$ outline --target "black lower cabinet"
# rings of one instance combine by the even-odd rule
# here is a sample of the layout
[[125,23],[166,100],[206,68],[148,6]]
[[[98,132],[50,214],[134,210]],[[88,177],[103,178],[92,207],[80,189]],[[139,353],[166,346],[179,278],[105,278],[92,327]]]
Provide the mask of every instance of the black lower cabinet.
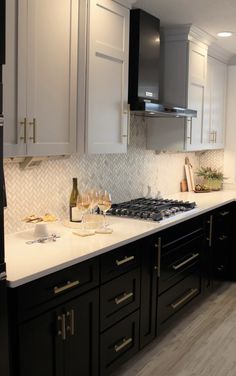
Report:
[[101,335],[100,352],[100,375],[103,376],[108,375],[127,360],[138,351],[139,347],[139,310],[132,314],[109,329]]
[[233,227],[235,215],[234,204],[228,204],[203,215],[188,220],[102,255],[17,288],[9,289],[9,300],[11,376],[106,376],[110,374],[167,328],[193,303],[197,301],[221,281],[232,278],[236,281],[236,255],[233,242]]
[[60,306],[25,323],[19,325],[18,343],[19,349],[19,355],[18,364],[14,361],[14,376],[84,376],[94,376],[98,375],[98,304],[98,289],[88,293],[70,301],[64,305]]
[[220,285],[222,281],[232,279],[232,256],[234,252],[233,232],[234,204],[228,204],[207,214],[205,219],[206,237],[206,253],[204,266],[208,268],[204,275],[207,277],[207,286],[209,290]]
[[157,299],[158,270],[158,250],[157,245],[153,237],[148,237],[145,242],[145,247],[142,254],[141,271],[141,293],[140,316],[140,348],[142,348],[154,339],[156,335],[156,321]]

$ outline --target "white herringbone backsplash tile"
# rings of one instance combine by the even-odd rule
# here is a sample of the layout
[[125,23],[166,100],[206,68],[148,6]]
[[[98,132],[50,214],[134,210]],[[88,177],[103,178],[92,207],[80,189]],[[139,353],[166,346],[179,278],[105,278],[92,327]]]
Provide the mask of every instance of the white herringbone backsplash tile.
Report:
[[[21,221],[22,218],[33,213],[40,215],[49,212],[55,214],[61,219],[68,218],[68,203],[73,177],[78,177],[79,190],[83,191],[92,188],[104,188],[112,193],[113,202],[119,202],[147,194],[150,185],[153,197],[158,193],[169,194],[180,191],[180,182],[184,177],[184,162],[186,153],[167,153],[155,154],[155,152],[146,150],[146,140],[145,123],[140,119],[134,118],[131,129],[131,140],[127,154],[96,155],[84,156],[73,155],[69,159],[45,161],[39,166],[31,170],[22,171],[17,164],[5,164],[5,171],[8,207],[5,211],[5,229],[7,233],[24,229],[29,227]],[[195,169],[199,166],[199,157],[192,153],[187,153]],[[217,153],[210,157],[209,161],[216,158]]]

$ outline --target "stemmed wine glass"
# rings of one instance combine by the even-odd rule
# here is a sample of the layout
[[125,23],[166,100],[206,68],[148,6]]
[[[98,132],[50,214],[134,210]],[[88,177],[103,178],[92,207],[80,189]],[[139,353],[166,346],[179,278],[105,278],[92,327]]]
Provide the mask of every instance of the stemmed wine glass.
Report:
[[93,189],[88,192],[90,199],[90,207],[89,207],[91,214],[92,214],[95,209],[98,205],[98,192],[94,189]]
[[104,191],[100,191],[98,194],[98,202],[97,204],[99,208],[99,210],[103,213],[104,217],[104,227],[108,226],[108,224],[106,219],[106,215],[107,211],[111,208],[112,202],[111,198],[111,194],[105,190]]
[[84,216],[87,211],[88,211],[91,204],[91,199],[88,193],[82,193],[78,195],[77,200],[77,207],[79,211],[80,211],[82,215],[82,219],[83,229],[84,231]]

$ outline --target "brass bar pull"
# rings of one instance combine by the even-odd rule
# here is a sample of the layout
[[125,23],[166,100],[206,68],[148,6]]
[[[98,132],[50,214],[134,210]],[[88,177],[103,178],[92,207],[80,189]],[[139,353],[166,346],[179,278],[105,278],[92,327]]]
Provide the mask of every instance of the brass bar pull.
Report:
[[208,222],[210,226],[209,227],[209,236],[207,238],[209,246],[210,248],[212,245],[212,238],[213,222],[213,217],[211,214],[210,219]]
[[214,143],[214,131],[211,131],[210,134],[209,141],[210,143]]
[[217,131],[215,131],[214,134],[214,141],[216,144],[217,140]]
[[159,236],[157,244],[156,242],[155,244],[155,248],[157,248],[157,261],[154,266],[154,270],[157,270],[157,276],[160,277],[161,267],[161,236],[160,238]]
[[68,281],[66,285],[60,287],[56,286],[54,288],[54,294],[57,294],[69,289],[70,289],[78,285],[79,285],[80,281],[79,283],[79,280],[72,282]]
[[64,314],[57,316],[58,326],[58,333],[57,331],[58,336],[61,336],[63,341],[66,340],[66,323],[65,314]]
[[28,124],[33,126],[33,136],[28,138],[31,140],[33,140],[33,143],[36,143],[36,120],[37,119],[33,118],[33,122],[28,122],[30,123]]
[[126,134],[122,134],[122,139],[127,139],[127,144],[129,144],[130,138],[130,106],[131,105],[127,104],[127,110],[125,110],[124,109],[123,114],[127,115],[127,127]]
[[66,328],[67,332],[71,332],[70,333],[72,337],[75,333],[75,329],[74,316],[74,310],[72,309],[69,311],[67,311],[66,315],[69,320],[69,324]]
[[23,136],[20,137],[20,140],[24,140],[25,145],[27,141],[27,120],[28,119],[24,118],[24,121],[20,122],[20,125],[23,125]]
[[189,139],[189,143],[191,146],[192,142],[192,118],[188,118],[187,121],[189,124],[190,122],[190,135],[185,138]]
[[192,256],[181,263],[177,265],[173,265],[172,267],[174,270],[178,270],[179,269],[193,260],[199,257],[199,253],[195,253],[197,254],[193,254]]
[[125,338],[123,338],[122,343],[118,345],[115,345],[114,348],[115,352],[117,353],[127,346],[131,343],[132,343],[133,339],[131,337],[127,339]]
[[219,239],[220,241],[224,241],[224,240],[228,239],[228,236],[224,235],[220,236]]
[[130,261],[134,260],[135,257],[134,256],[130,256],[130,257],[125,256],[124,259],[120,260],[116,260],[117,267],[118,266],[122,265]]
[[222,211],[224,212],[220,212],[220,216],[224,216],[223,217],[231,213],[228,211]]
[[196,288],[192,289],[190,289],[190,291],[175,303],[172,303],[171,306],[174,310],[176,309],[183,304],[190,298],[195,295],[198,291],[198,289]]
[[130,104],[128,104],[128,109],[127,124],[127,134],[128,138],[127,136],[127,142],[129,146],[130,143],[130,135],[131,119],[130,108]]
[[115,303],[118,305],[122,303],[130,298],[134,295],[133,292],[128,293],[124,292],[120,297],[116,297],[115,299]]

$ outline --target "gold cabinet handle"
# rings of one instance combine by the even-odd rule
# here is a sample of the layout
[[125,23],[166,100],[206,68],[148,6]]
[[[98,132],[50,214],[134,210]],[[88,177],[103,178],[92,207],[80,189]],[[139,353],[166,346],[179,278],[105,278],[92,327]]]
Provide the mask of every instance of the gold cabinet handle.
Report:
[[186,137],[189,141],[190,146],[192,143],[192,118],[187,118],[187,123],[190,123],[190,135]]
[[173,265],[172,267],[175,271],[179,269],[187,264],[193,260],[199,257],[199,253],[195,253],[197,254],[193,254],[192,256],[181,263],[177,265]]
[[228,211],[222,211],[224,212],[220,212],[220,216],[224,216],[223,217],[230,214],[230,212]]
[[176,309],[183,304],[190,298],[198,292],[198,289],[196,288],[192,289],[190,289],[190,291],[176,302],[177,303],[172,303],[171,306],[174,310]]
[[220,236],[219,239],[220,241],[224,241],[224,240],[228,239],[228,236],[224,235]]
[[155,244],[155,248],[157,248],[157,261],[155,262],[154,269],[155,270],[157,271],[157,276],[160,277],[161,271],[161,236],[160,238],[159,236],[157,244],[156,242]]
[[60,287],[56,286],[54,288],[54,294],[58,294],[62,292],[72,288],[78,285],[79,285],[80,281],[79,283],[79,280],[77,280],[73,282],[68,281],[67,284]]
[[124,292],[121,296],[117,297],[114,299],[117,306],[118,305],[122,303],[132,297],[133,297],[134,293],[133,295],[133,292],[128,293]]
[[131,343],[132,343],[133,340],[131,336],[130,338],[123,338],[122,343],[118,345],[115,345],[114,348],[115,352],[117,353],[127,346]]
[[33,136],[28,138],[34,142],[32,143],[36,143],[36,120],[34,117],[32,122],[28,122],[30,123],[28,124],[33,126]]
[[58,330],[57,332],[58,336],[60,336],[64,342],[65,339],[66,341],[66,321],[65,314],[62,314],[57,317],[58,326]]
[[211,215],[210,218],[210,220],[206,222],[210,225],[209,228],[209,236],[206,238],[208,242],[210,248],[212,245],[212,238],[213,222],[213,215]]
[[130,140],[130,106],[131,105],[127,104],[127,110],[122,112],[124,113],[122,114],[127,114],[127,134],[122,134],[122,138],[125,139],[126,137],[127,141],[127,144],[129,144]]
[[20,137],[20,140],[24,140],[25,145],[27,141],[27,120],[25,117],[24,120],[20,122],[20,125],[23,125],[23,136]]
[[116,265],[119,266],[124,264],[130,261],[134,260],[135,257],[134,256],[130,256],[130,257],[125,256],[124,259],[120,260],[116,260]]
[[217,141],[217,131],[215,131],[214,134],[214,143],[218,142]]
[[72,309],[69,311],[67,311],[66,316],[69,320],[69,324],[67,324],[66,328],[67,332],[68,332],[72,335],[70,336],[74,336],[75,332],[75,325],[74,314],[74,310]]
[[210,131],[212,132],[209,132],[209,141],[210,143],[214,143],[215,138],[214,135],[214,131]]

